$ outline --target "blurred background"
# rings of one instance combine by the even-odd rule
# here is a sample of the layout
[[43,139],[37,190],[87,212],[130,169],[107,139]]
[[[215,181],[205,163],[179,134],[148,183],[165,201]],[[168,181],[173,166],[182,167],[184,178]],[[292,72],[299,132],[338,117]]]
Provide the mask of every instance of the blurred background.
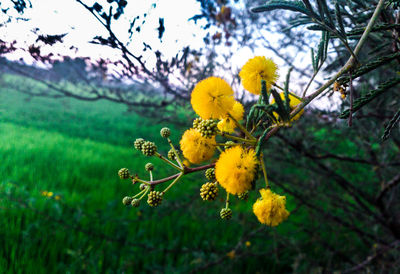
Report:
[[[158,135],[161,128],[166,126],[172,129],[171,139],[177,145],[184,130],[190,127],[195,115],[190,106],[190,92],[198,81],[210,76],[221,76],[233,86],[236,98],[244,104],[247,112],[257,99],[244,91],[240,84],[238,73],[247,60],[257,55],[271,57],[279,66],[279,84],[283,85],[287,71],[292,67],[290,90],[302,97],[311,77],[316,79],[309,86],[309,94],[341,67],[351,55],[337,39],[327,40],[327,55],[316,71],[311,62],[310,49],[317,51],[321,44],[321,30],[311,30],[302,25],[305,19],[299,14],[284,9],[267,13],[252,13],[249,9],[266,1],[131,1],[117,0],[81,1],[3,0],[0,6],[0,273],[179,273],[183,272],[284,273],[345,273],[358,272],[397,273],[400,267],[400,203],[399,199],[400,131],[393,118],[399,108],[399,90],[395,88],[399,64],[397,6],[389,0],[378,22],[387,28],[372,33],[359,58],[365,63],[386,57],[374,69],[354,81],[354,98],[362,98],[384,85],[385,89],[368,104],[354,114],[351,128],[341,113],[348,108],[350,99],[330,89],[308,106],[301,119],[269,140],[264,151],[268,173],[273,191],[287,197],[287,207],[292,215],[276,229],[261,225],[252,212],[252,205],[259,196],[259,184],[246,203],[235,198],[232,202],[233,218],[229,221],[219,219],[219,211],[224,205],[223,195],[214,202],[203,202],[198,189],[207,181],[202,172],[187,176],[169,192],[161,206],[152,209],[143,202],[139,208],[125,207],[121,202],[123,197],[137,193],[138,186],[119,179],[117,171],[125,167],[142,177],[146,176],[145,163],[153,162],[155,179],[171,175],[174,171],[156,159],[146,157],[133,148],[133,140],[142,138],[156,142],[161,154],[166,155],[170,145]],[[336,4],[342,12],[350,46],[354,46],[372,14],[375,1],[339,1],[321,1],[334,10]],[[382,142],[381,135],[392,122],[390,138]],[[311,1],[316,10],[319,4]]]

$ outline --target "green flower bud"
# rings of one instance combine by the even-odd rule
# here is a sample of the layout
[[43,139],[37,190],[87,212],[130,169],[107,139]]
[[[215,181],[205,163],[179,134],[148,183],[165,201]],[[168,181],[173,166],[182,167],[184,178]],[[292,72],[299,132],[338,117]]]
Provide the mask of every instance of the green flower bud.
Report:
[[237,195],[240,200],[247,200],[249,196],[249,192],[247,191],[244,192]]
[[147,186],[147,185],[143,183],[141,184],[140,184],[139,188],[141,189],[139,190],[144,190]]
[[198,123],[196,128],[201,134],[204,137],[210,138],[218,133],[217,123],[216,121],[212,119],[207,119],[209,120],[203,120],[199,123]]
[[143,138],[139,138],[134,141],[134,145],[135,149],[139,150],[140,152],[142,148],[143,143],[144,145],[145,140]]
[[131,197],[127,196],[123,198],[122,203],[126,206],[130,205],[133,199]]
[[215,177],[215,168],[210,168],[205,171],[205,176],[209,181],[214,182],[216,178]]
[[[168,153],[167,155],[170,160],[176,160],[176,156],[173,149],[171,148],[168,152]],[[180,153],[177,149],[176,151],[178,154],[179,156],[180,154]]]
[[160,133],[163,138],[168,138],[170,136],[171,132],[169,128],[165,127],[161,129]]
[[148,156],[152,156],[156,153],[157,149],[157,147],[154,142],[146,141],[145,141],[142,146],[142,148],[141,150],[144,155]]
[[140,200],[138,199],[132,199],[131,204],[133,207],[139,207],[140,203]]
[[152,171],[154,169],[154,165],[151,163],[147,163],[145,166],[146,171]]
[[220,215],[221,219],[229,220],[232,216],[232,210],[229,208],[223,208],[222,210],[221,208]]
[[211,201],[215,200],[218,195],[218,192],[219,190],[216,184],[214,183],[208,183],[210,182],[203,184],[200,190],[200,195],[203,200],[207,201]]
[[196,118],[193,122],[193,127],[194,129],[198,129],[199,126],[202,121],[203,121],[202,118]]
[[231,141],[227,141],[226,143],[225,141],[225,146],[224,147],[225,149],[233,146],[234,144],[235,146],[235,142]]
[[118,176],[122,179],[128,179],[130,176],[129,170],[127,168],[123,168],[118,171]]
[[152,207],[156,207],[160,205],[162,201],[163,197],[162,193],[158,191],[150,191],[148,195],[147,203]]

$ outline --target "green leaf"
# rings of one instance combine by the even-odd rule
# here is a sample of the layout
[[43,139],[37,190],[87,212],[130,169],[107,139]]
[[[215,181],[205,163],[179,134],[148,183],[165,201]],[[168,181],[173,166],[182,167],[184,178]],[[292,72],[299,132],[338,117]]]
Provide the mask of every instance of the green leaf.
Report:
[[308,30],[317,31],[326,31],[328,30],[325,26],[321,25],[312,25],[307,27]]
[[276,111],[283,121],[288,121],[289,119],[289,113],[287,112],[283,102],[280,96],[276,90],[275,89],[271,89],[271,93],[273,96],[275,100],[277,107]]
[[311,52],[312,64],[314,72],[317,71],[317,66],[315,57],[314,50],[315,49],[311,48]]
[[268,100],[269,102],[269,96],[267,91],[266,82],[265,80],[261,80],[261,93],[262,101],[265,102],[263,103],[267,105],[269,104]]
[[386,127],[384,133],[382,137],[382,141],[384,141],[388,139],[390,135],[391,131],[394,127],[400,120],[400,108],[395,115],[392,118],[389,122],[389,123]]
[[290,103],[289,94],[289,90],[290,74],[293,68],[294,67],[290,67],[287,74],[284,89],[285,103],[285,107],[287,112],[290,113]]
[[302,13],[311,16],[311,15],[310,11],[306,8],[302,2],[298,1],[289,1],[273,0],[269,0],[265,5],[253,8],[250,9],[251,12],[256,13],[270,11],[279,9],[284,10],[289,10]]
[[[323,12],[326,16],[327,19],[329,20],[324,22],[331,27],[334,27],[334,23],[333,19],[331,15],[331,13],[327,5],[326,0],[317,0],[318,6],[321,6],[321,8]],[[322,15],[321,16],[322,18]]]
[[[391,61],[400,57],[400,53],[395,53],[389,55],[377,58],[371,61],[357,69],[352,75],[353,80],[383,65],[387,65]],[[349,82],[349,76],[343,76],[338,79],[338,84],[342,85]]]
[[[378,88],[373,90],[366,94],[361,97],[354,100],[352,111],[353,113],[357,111],[380,95],[381,95],[391,88],[395,86],[400,83],[400,77],[396,77],[389,80],[379,85]],[[345,119],[349,117],[350,111],[351,110],[347,109],[341,113],[339,117],[341,119]]]
[[266,136],[270,130],[271,129],[266,129],[258,140],[255,152],[256,152],[256,155],[259,156],[262,150],[263,146],[265,142],[264,140]]
[[335,6],[335,13],[336,21],[338,22],[339,28],[340,33],[342,34],[346,41],[347,39],[347,38],[345,30],[342,16],[339,4],[336,1]]

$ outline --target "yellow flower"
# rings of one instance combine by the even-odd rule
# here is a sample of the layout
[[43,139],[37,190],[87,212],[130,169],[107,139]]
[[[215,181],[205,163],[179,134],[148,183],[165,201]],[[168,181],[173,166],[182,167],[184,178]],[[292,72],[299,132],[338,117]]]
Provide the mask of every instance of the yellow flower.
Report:
[[194,129],[190,129],[185,131],[180,142],[180,144],[184,157],[192,163],[197,164],[209,159],[213,156],[216,146],[215,136],[210,138],[202,137],[200,132]]
[[257,56],[247,61],[247,62],[242,68],[239,74],[242,82],[243,87],[250,92],[257,95],[261,94],[261,80],[266,80],[266,85],[268,91],[274,82],[278,79],[277,69],[277,65],[270,58],[266,58],[263,56]]
[[234,97],[233,98],[234,93],[229,84],[224,80],[220,78],[216,77],[210,77],[206,79],[199,82],[195,87],[191,95],[191,103],[194,111],[203,119],[217,119],[221,117],[226,115],[232,108],[235,102]]
[[[291,110],[292,110],[298,105],[302,102],[299,98],[289,93],[289,101],[290,99],[289,105]],[[304,109],[303,109],[293,117],[290,121],[291,122],[298,120],[302,115],[304,113]],[[280,96],[283,102],[285,102],[285,97],[284,93],[280,93]],[[274,112],[274,116],[279,120],[279,116],[278,114]],[[275,103],[275,99],[273,98],[271,102],[271,104],[273,104]]]
[[[224,132],[233,133],[236,127],[236,125],[232,119],[226,116],[223,119],[221,116],[221,120],[218,122],[217,126],[219,130]],[[235,102],[231,111],[229,112],[232,117],[238,121],[243,120],[244,108],[242,104],[238,102]]]
[[251,246],[251,242],[250,241],[246,241],[245,243],[246,247],[250,247]]
[[290,213],[286,210],[285,206],[286,202],[286,197],[274,193],[269,189],[261,189],[260,193],[262,197],[255,202],[253,206],[253,212],[257,217],[260,223],[262,223],[272,227],[279,225],[282,222],[287,219]]
[[47,195],[47,197],[52,197],[54,193],[52,192],[48,192]]
[[233,250],[231,251],[226,254],[228,258],[233,259],[235,258],[236,254],[235,250]]
[[255,151],[252,149],[246,149],[240,146],[236,146],[226,150],[222,152],[215,166],[215,173],[217,181],[224,187],[226,191],[234,195],[242,193],[252,188],[252,182],[254,179],[258,164]]
[[61,200],[61,196],[57,195],[53,198],[55,198],[55,200]]
[[190,167],[191,163],[186,159],[184,159],[182,163],[187,167]]

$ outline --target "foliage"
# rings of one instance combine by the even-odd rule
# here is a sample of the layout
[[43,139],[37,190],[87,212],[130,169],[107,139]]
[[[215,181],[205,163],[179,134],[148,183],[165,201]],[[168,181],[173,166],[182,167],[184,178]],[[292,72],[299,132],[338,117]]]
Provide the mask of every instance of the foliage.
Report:
[[[226,227],[209,220],[217,215],[215,206],[210,205],[210,210],[199,210],[200,206],[194,201],[186,212],[190,217],[181,220],[194,225],[182,226],[182,231],[192,232],[191,236],[181,235],[174,243],[162,241],[167,235],[172,242],[177,237],[173,224],[179,224],[180,218],[173,215],[161,220],[172,225],[161,231],[156,230],[154,223],[160,224],[149,211],[138,227],[145,229],[148,222],[154,222],[146,239],[161,237],[157,244],[171,248],[187,246],[194,234],[199,235],[189,250],[182,248],[178,250],[179,257],[168,270],[174,271],[179,264],[195,270],[203,270],[214,266],[215,271],[228,268],[240,271],[239,265],[248,271],[279,272],[295,271],[304,272],[339,270],[345,272],[370,271],[397,272],[400,229],[399,218],[400,206],[398,196],[400,177],[398,173],[400,142],[398,129],[398,94],[399,32],[399,7],[397,1],[304,1],[274,1],[260,1],[201,1],[201,14],[193,16],[194,21],[205,19],[204,29],[210,30],[204,39],[206,44],[200,52],[185,48],[175,58],[164,60],[161,52],[154,52],[157,62],[153,71],[144,64],[139,53],[131,52],[113,31],[114,25],[123,12],[98,5],[88,5],[78,0],[108,31],[108,37],[95,37],[93,42],[117,49],[121,54],[121,62],[106,65],[123,67],[121,78],[144,78],[162,88],[162,92],[153,92],[151,98],[132,96],[132,91],[115,92],[115,87],[103,87],[102,83],[86,91],[85,76],[77,85],[40,78],[35,78],[46,87],[53,89],[52,93],[40,92],[32,95],[70,96],[85,99],[92,99],[88,94],[95,89],[95,100],[105,99],[134,106],[145,111],[163,116],[183,118],[187,124],[193,113],[184,116],[190,92],[196,83],[220,70],[232,72],[232,86],[239,91],[240,77],[230,66],[230,57],[238,47],[260,48],[268,49],[293,68],[281,85],[278,81],[270,91],[263,82],[260,98],[245,98],[241,92],[237,92],[243,102],[247,100],[245,126],[233,137],[243,142],[246,131],[253,131],[256,143],[247,144],[254,148],[258,157],[264,156],[261,162],[267,166],[269,182],[276,193],[287,195],[290,217],[275,230],[267,230],[248,217],[249,204],[239,205],[233,211],[231,225]],[[326,111],[309,108],[292,127],[288,127],[291,121],[318,98],[329,97],[339,100],[335,91],[340,91],[343,100],[339,102],[340,115],[333,107]],[[188,206],[193,198],[188,193],[198,192],[200,184],[192,188],[182,183],[182,190],[170,196],[169,202],[188,198]],[[51,56],[43,56],[37,45],[28,49],[36,61],[54,65]],[[306,66],[298,67],[295,56],[311,51],[311,59]],[[102,62],[91,62],[90,69],[98,80],[100,74]],[[14,43],[1,41],[1,54],[13,52]],[[279,44],[273,46],[268,34],[270,30],[279,30]],[[245,249],[243,243],[253,236],[254,250]],[[78,254],[76,262],[90,261],[79,251],[71,254]],[[23,74],[18,65],[5,62],[16,73]],[[158,111],[170,102],[176,103],[166,112]],[[291,110],[292,96],[298,96],[299,103]],[[157,35],[162,38],[164,25],[161,19]],[[218,50],[221,45],[228,47],[228,51],[218,55]],[[193,172],[211,167],[212,165],[192,168]],[[13,166],[16,162],[28,163],[27,159],[20,159],[6,166]],[[145,108],[137,98],[149,100]],[[225,266],[224,261],[233,259],[233,263]],[[199,216],[205,217],[197,223],[193,221]],[[153,246],[141,246],[145,250],[152,250]],[[348,119],[347,124],[340,120],[338,116]],[[161,168],[160,175],[170,175]],[[133,180],[142,179],[144,175],[139,174]],[[282,98],[275,89],[283,90]],[[142,135],[147,139],[161,138]],[[17,169],[13,168],[11,174],[18,174]],[[249,201],[257,198],[250,193]],[[246,9],[251,4],[253,14]],[[228,202],[223,215],[227,216]],[[174,86],[179,80],[182,86]],[[159,152],[166,154],[169,148]],[[169,207],[165,201],[160,205]],[[272,96],[275,103],[269,103]],[[163,125],[152,131],[157,132]],[[147,51],[152,47],[145,45]],[[33,78],[32,73],[25,76]],[[156,170],[160,165],[155,163]]]

